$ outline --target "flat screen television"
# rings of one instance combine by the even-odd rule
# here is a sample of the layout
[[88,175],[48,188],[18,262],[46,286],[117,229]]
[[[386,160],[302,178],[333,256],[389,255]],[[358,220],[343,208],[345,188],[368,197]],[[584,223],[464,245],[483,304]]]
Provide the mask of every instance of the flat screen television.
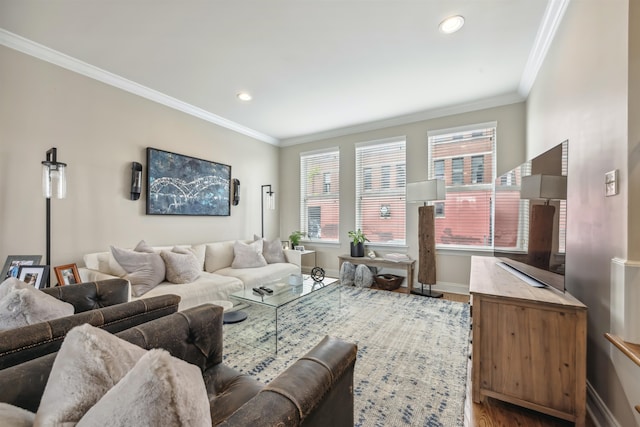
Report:
[[568,141],[565,141],[498,177],[496,183],[494,210],[494,256],[500,259],[502,266],[520,276],[528,283],[534,286],[549,286],[564,292],[565,288],[564,274],[565,270],[566,248],[567,214],[566,188],[568,164]]

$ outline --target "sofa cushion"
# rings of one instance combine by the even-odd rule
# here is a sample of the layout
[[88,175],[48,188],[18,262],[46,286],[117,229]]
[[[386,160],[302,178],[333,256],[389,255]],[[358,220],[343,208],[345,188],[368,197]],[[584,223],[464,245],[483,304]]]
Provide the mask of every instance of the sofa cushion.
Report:
[[84,324],[69,331],[56,357],[43,393],[41,403],[36,414],[36,425],[53,426],[66,424],[73,425],[117,383],[129,372],[146,351],[107,332],[89,325]]
[[35,419],[35,414],[22,408],[5,403],[0,403],[0,419],[3,427],[32,427]]
[[172,294],[180,296],[180,302],[178,307],[179,311],[216,300],[229,300],[229,295],[233,293],[244,289],[243,283],[238,278],[212,273],[202,272],[196,280],[186,285],[177,285],[167,282],[163,282],[144,295],[143,298],[168,294]]
[[[111,250],[115,259],[118,263],[127,273],[122,277],[130,281],[133,295],[140,296],[152,289],[164,280],[165,276],[165,265],[160,255],[154,252],[149,248],[141,241],[133,251],[111,246]],[[151,253],[146,251],[150,249]]]
[[234,259],[231,266],[236,269],[245,268],[253,268],[265,266],[267,263],[263,255],[262,256],[263,246],[262,241],[255,241],[248,244],[237,240],[234,244]]
[[276,263],[274,264],[269,264],[263,267],[244,269],[227,268],[218,270],[218,274],[235,277],[243,282],[245,289],[251,289],[252,287],[264,285],[266,283],[284,278],[288,278],[289,274],[300,274],[300,267],[294,264],[288,263]]
[[195,281],[202,270],[196,257],[192,250],[184,248],[176,247],[171,251],[164,250],[159,253],[165,264],[166,278],[170,283],[180,284],[189,283]]
[[73,305],[55,298],[15,278],[9,278],[0,285],[0,296],[3,295],[0,299],[0,330],[6,330],[34,324],[54,319],[74,315],[74,309]]
[[212,426],[208,396],[200,369],[194,365],[173,357],[166,350],[154,349],[148,351],[122,379],[112,388],[85,414],[77,425],[78,427],[101,426],[161,426],[207,427]]

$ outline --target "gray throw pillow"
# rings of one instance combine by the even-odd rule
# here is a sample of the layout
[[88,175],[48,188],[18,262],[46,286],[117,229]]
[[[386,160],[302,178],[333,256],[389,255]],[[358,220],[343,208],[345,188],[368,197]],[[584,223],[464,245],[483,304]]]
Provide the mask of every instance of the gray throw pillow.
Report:
[[160,427],[211,427],[210,405],[202,373],[198,367],[170,355],[166,350],[152,349],[142,356],[132,369],[92,407],[87,412],[78,422],[77,427],[117,427],[121,426]]
[[0,405],[0,419],[3,427],[32,427],[34,423],[35,414],[22,408],[18,407],[2,402]]
[[149,291],[163,281],[165,277],[165,264],[160,255],[152,251],[151,253],[127,250],[111,246],[111,251],[118,264],[128,273],[122,277],[131,283],[132,294],[138,297]]
[[261,239],[248,244],[237,240],[234,244],[234,258],[231,267],[235,269],[244,268],[249,268],[262,267],[268,265],[262,254],[262,249],[263,245]]
[[10,278],[3,282],[1,286],[3,296],[0,300],[0,330],[7,330],[64,317],[74,315],[74,309],[73,305],[58,299],[14,278]]
[[282,242],[277,238],[271,241],[269,241],[258,236],[254,234],[254,241],[261,240],[263,243],[263,256],[268,264],[279,263],[287,263],[282,247]]
[[161,251],[160,254],[165,264],[166,270],[166,277],[169,282],[176,284],[190,283],[194,281],[199,277],[201,271],[201,266],[197,258],[191,250],[183,248],[176,247],[171,251]]

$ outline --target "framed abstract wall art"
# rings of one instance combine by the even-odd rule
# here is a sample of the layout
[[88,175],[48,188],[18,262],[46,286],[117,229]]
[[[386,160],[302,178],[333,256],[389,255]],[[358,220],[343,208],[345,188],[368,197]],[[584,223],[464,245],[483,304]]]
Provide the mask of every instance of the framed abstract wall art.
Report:
[[231,166],[152,148],[147,148],[147,193],[146,214],[151,215],[183,215],[206,216],[230,216],[230,192]]

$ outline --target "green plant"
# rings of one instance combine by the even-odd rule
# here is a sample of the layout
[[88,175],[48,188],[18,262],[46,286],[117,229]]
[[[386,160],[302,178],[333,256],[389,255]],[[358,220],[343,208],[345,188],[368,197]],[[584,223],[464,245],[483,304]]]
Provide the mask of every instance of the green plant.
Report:
[[298,246],[301,238],[306,235],[306,233],[302,231],[294,231],[289,235],[289,239],[291,243],[291,247],[292,249],[296,246]]
[[350,238],[354,245],[356,245],[360,243],[364,243],[366,241],[368,242],[369,240],[359,228],[357,231],[349,231],[348,234],[349,238]]

